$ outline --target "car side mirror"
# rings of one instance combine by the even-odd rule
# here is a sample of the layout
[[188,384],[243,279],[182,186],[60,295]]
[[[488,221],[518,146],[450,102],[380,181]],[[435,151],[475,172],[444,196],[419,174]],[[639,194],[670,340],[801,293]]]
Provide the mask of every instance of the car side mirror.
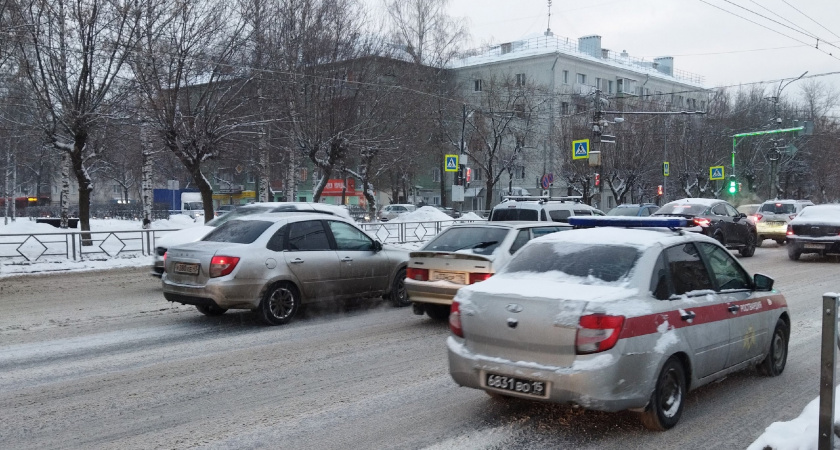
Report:
[[754,274],[754,282],[755,290],[760,291],[772,291],[773,287],[774,281],[771,277],[761,274]]
[[382,250],[383,248],[383,247],[382,243],[377,240],[376,239],[373,243],[373,250],[374,252],[378,252]]

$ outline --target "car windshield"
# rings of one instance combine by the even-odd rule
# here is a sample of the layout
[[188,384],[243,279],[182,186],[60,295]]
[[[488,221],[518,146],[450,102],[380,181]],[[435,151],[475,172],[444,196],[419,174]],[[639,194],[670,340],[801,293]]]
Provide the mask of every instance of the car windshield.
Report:
[[607,213],[608,216],[637,216],[641,207],[632,206],[634,207],[618,207],[614,208]]
[[707,205],[675,202],[667,204],[653,214],[656,215],[681,215],[692,216],[699,215],[705,212],[708,207]]
[[236,208],[225,214],[215,218],[204,225],[217,227],[231,220],[243,217],[244,216],[269,212],[272,208],[269,206],[248,206],[244,207]]
[[761,206],[760,212],[778,214],[795,214],[795,205],[791,203],[766,203]]
[[203,208],[203,203],[201,202],[186,202],[184,205],[184,209],[187,210],[202,210]]
[[490,220],[495,221],[535,221],[539,220],[538,211],[534,209],[506,208],[499,208],[494,210]]
[[450,228],[442,232],[421,249],[425,251],[435,251],[452,252],[464,250],[469,250],[476,254],[487,255],[492,254],[499,246],[506,236],[509,230],[504,228],[488,227],[458,227],[456,228]]
[[526,272],[541,273],[556,271],[572,276],[588,279],[592,277],[607,282],[619,281],[627,276],[634,266],[640,255],[640,251],[634,247],[615,245],[596,245],[565,242],[548,245],[530,245],[519,251],[501,272],[508,273]]
[[273,224],[273,222],[257,220],[232,220],[221,225],[207,235],[201,240],[205,241],[249,244],[253,242],[269,227]]

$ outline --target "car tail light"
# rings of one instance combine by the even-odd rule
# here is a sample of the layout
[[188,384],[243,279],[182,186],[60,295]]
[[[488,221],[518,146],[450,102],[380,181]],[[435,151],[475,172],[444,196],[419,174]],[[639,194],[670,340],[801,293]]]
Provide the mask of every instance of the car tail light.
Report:
[[796,214],[791,214],[793,215],[789,215],[790,220],[793,220],[796,216]]
[[761,214],[756,214],[752,217],[754,217],[754,221],[756,222],[760,221],[763,217],[763,215]]
[[232,272],[240,259],[239,257],[221,256],[214,256],[211,260],[209,271],[209,275],[211,278],[225,276]]
[[167,255],[168,252],[164,252],[163,257],[162,256],[164,266],[165,266]]
[[493,273],[470,273],[469,276],[469,284],[473,284],[477,282],[484,281],[491,277]]
[[794,233],[792,226],[788,225],[786,233],[786,235],[790,236],[795,234]]
[[457,301],[453,301],[450,311],[449,322],[451,332],[456,336],[463,338],[464,336],[461,320],[460,307],[459,303]]
[[614,347],[617,341],[625,320],[625,316],[615,316],[600,314],[581,316],[575,342],[577,354],[587,354],[600,352],[608,350]]
[[429,270],[427,269],[407,268],[406,274],[406,278],[418,281],[428,281],[429,277]]
[[708,227],[710,224],[710,219],[702,218],[694,218],[693,221],[695,225],[702,227]]

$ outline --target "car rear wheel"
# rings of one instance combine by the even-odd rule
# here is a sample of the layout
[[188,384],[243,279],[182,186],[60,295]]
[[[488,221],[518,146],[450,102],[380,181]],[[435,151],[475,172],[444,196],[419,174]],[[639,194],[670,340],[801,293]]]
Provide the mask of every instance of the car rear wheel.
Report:
[[801,255],[801,251],[798,250],[795,245],[788,245],[787,247],[789,259],[790,259],[794,261],[800,260],[799,259]]
[[427,304],[423,306],[427,315],[431,318],[437,321],[443,321],[448,320],[450,312],[451,307],[449,305]]
[[769,352],[763,361],[758,366],[758,370],[762,375],[771,376],[778,376],[783,372],[786,365],[786,361],[788,350],[788,340],[789,336],[787,324],[781,319],[778,320],[771,339]]
[[647,429],[658,431],[664,431],[676,426],[682,414],[686,393],[686,379],[683,366],[679,359],[672,356],[665,363],[657,379],[655,389],[648,405],[641,414],[641,422]]
[[786,240],[784,239],[775,239],[776,243],[780,246],[785,244],[786,242]]
[[222,308],[215,305],[196,305],[196,309],[203,314],[207,316],[219,316],[224,314],[227,310],[226,308]]
[[289,322],[295,315],[300,308],[301,298],[297,288],[291,283],[286,282],[276,284],[267,291],[257,310],[261,320],[269,325],[280,325]]
[[406,269],[402,267],[398,272],[392,282],[390,297],[390,299],[394,306],[401,307],[409,306],[411,302],[408,297],[405,285]]
[[747,239],[746,245],[739,249],[740,255],[744,257],[750,257],[754,255],[757,244],[757,236],[753,233],[749,233]]

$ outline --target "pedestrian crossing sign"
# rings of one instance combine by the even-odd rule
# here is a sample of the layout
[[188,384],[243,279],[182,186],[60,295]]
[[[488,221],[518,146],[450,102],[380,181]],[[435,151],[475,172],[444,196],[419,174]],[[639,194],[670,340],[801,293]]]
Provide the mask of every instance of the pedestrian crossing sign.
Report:
[[445,155],[445,172],[457,172],[459,167],[458,155]]
[[589,139],[583,139],[581,140],[576,140],[572,142],[573,159],[589,159],[589,146],[590,142]]
[[710,180],[723,180],[724,178],[724,166],[714,166],[710,167]]

